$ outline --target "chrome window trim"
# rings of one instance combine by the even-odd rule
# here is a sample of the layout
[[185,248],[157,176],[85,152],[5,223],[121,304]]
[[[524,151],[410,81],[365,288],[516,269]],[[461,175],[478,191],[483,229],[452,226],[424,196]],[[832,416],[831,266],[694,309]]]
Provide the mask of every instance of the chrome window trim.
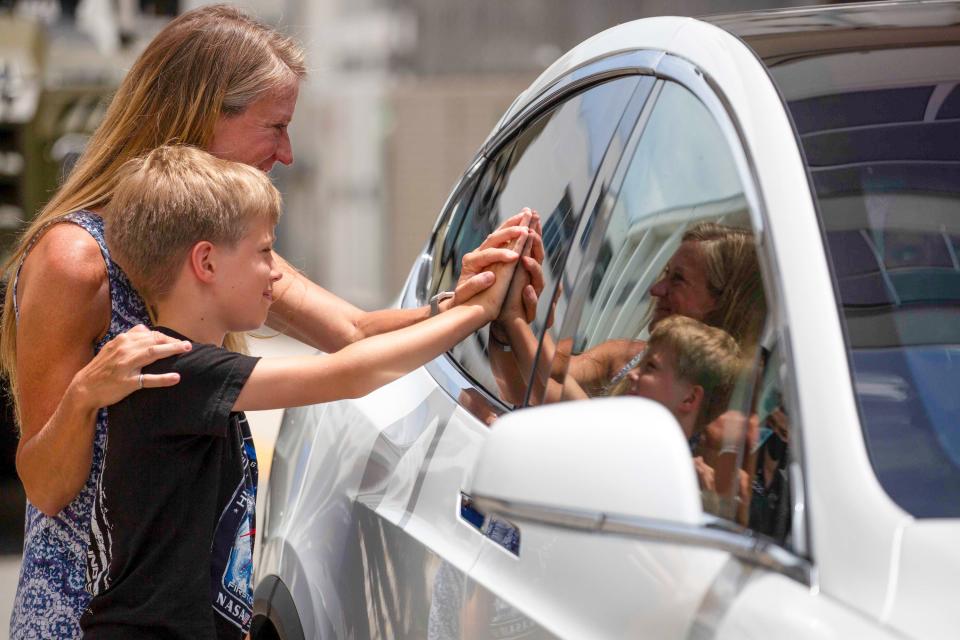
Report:
[[473,502],[480,511],[506,519],[574,531],[624,536],[651,542],[710,549],[728,553],[746,564],[778,573],[812,588],[815,584],[815,573],[810,562],[768,539],[719,519],[711,520],[700,525],[693,525],[626,515],[556,507],[540,504],[504,500],[473,494]]
[[435,359],[427,363],[424,367],[437,383],[453,400],[459,404],[459,397],[463,391],[470,390],[478,392],[492,409],[500,416],[512,410],[497,398],[488,393],[483,387],[470,378],[447,352]]
[[496,152],[506,139],[511,137],[530,120],[569,96],[597,83],[628,75],[655,75],[655,70],[661,58],[666,54],[662,51],[643,49],[612,54],[599,60],[590,61],[569,71],[544,89],[507,122],[500,125],[498,129],[483,146],[481,154],[487,157]]

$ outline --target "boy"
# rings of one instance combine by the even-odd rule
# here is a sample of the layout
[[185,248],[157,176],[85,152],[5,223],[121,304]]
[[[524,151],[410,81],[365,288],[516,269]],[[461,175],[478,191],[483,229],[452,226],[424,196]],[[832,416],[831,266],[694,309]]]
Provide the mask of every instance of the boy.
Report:
[[623,392],[651,399],[661,403],[674,414],[693,450],[693,464],[700,484],[704,511],[741,522],[739,507],[748,497],[748,474],[742,471],[738,473],[739,502],[721,497],[716,491],[715,482],[718,465],[718,442],[722,442],[726,423],[719,419],[727,410],[733,390],[742,367],[741,351],[736,341],[724,331],[684,316],[674,315],[661,320],[652,331],[640,364],[628,374],[619,388]]
[[250,167],[221,160],[194,148],[167,146],[127,164],[106,214],[106,236],[113,253],[155,314],[157,330],[192,342],[192,350],[145,367],[143,373],[179,373],[181,382],[173,387],[140,390],[109,408],[108,445],[93,510],[86,582],[94,598],[80,622],[86,638],[242,638],[249,630],[252,603],[251,564],[254,536],[257,462],[243,410],[278,408],[362,396],[438,356],[496,316],[510,279],[510,266],[498,266],[495,284],[471,300],[414,326],[363,340],[330,355],[262,360],[220,349],[226,333],[253,330],[265,321],[271,302],[272,286],[281,276],[273,261],[273,229],[280,212],[280,196],[264,173]]
[[629,372],[613,394],[622,393],[644,397],[660,402],[675,416],[687,439],[692,441],[710,423],[726,410],[741,364],[740,350],[735,340],[724,331],[687,317],[675,315],[659,321],[651,334],[639,366]]

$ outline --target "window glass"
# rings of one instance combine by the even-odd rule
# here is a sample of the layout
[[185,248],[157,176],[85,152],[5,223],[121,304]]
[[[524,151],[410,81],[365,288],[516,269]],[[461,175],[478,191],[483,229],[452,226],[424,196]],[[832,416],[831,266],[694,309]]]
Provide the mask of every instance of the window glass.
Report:
[[[551,292],[562,269],[571,238],[576,231],[583,206],[626,106],[639,82],[639,77],[624,77],[592,87],[536,118],[489,160],[465,215],[437,289],[451,289],[458,278],[463,256],[477,247],[503,222],[527,206],[540,214],[545,255],[543,270],[546,291]],[[519,369],[511,362],[508,375],[496,363],[491,367],[489,327],[484,328],[453,348],[452,354],[464,371],[491,394],[512,408],[522,402],[530,369]],[[494,358],[501,358],[502,352],[495,349]]]
[[782,540],[788,535],[790,497],[786,471],[789,426],[782,391],[782,368],[773,341],[763,335],[768,316],[755,239],[737,165],[720,127],[696,96],[678,84],[665,82],[628,164],[609,217],[594,264],[583,264],[580,277],[570,274],[564,279],[577,287],[563,287],[556,304],[578,311],[578,317],[549,326],[541,345],[541,360],[550,364],[543,375],[539,365],[529,399],[530,404],[634,394],[661,403],[673,414],[691,449],[690,463],[700,478],[705,510]]
[[[960,375],[960,145],[960,96],[955,61],[960,48],[940,46],[802,56],[771,68],[792,113],[812,179],[847,337],[854,384],[870,460],[883,487],[902,508],[917,517],[960,517],[960,431],[956,427],[960,404],[956,381]],[[894,61],[898,72],[890,76],[890,63]]]
[[746,205],[736,167],[720,131],[702,104],[686,90],[672,83],[666,83],[631,162],[611,219],[594,273],[595,279],[586,300],[582,323],[577,335],[578,350],[590,348],[615,337],[643,336],[653,300],[649,294],[649,289],[679,246],[684,231],[697,221],[712,220],[743,227],[749,224]]
[[426,295],[432,295],[438,291],[452,290],[454,286],[450,269],[456,238],[468,209],[477,183],[476,174],[463,180],[458,187],[451,201],[432,241],[433,245],[431,253],[431,270],[428,283],[433,283]]

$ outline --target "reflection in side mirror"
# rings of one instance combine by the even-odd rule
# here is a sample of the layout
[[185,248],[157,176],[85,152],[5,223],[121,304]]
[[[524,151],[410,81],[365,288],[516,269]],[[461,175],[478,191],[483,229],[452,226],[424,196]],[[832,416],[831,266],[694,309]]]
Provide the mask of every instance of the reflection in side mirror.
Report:
[[504,416],[494,424],[477,461],[468,495],[504,503],[531,505],[567,510],[597,512],[695,525],[703,520],[700,495],[688,445],[677,422],[667,410],[654,401],[632,397],[556,404],[522,410]]

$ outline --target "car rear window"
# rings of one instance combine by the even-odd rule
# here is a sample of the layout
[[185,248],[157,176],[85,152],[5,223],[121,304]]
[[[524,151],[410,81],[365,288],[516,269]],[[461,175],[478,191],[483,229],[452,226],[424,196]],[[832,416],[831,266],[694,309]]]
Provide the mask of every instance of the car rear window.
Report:
[[960,517],[960,143],[960,46],[904,47],[798,56],[769,68],[789,106],[810,174],[845,327],[854,383],[869,455],[882,486],[899,505],[917,517]]

